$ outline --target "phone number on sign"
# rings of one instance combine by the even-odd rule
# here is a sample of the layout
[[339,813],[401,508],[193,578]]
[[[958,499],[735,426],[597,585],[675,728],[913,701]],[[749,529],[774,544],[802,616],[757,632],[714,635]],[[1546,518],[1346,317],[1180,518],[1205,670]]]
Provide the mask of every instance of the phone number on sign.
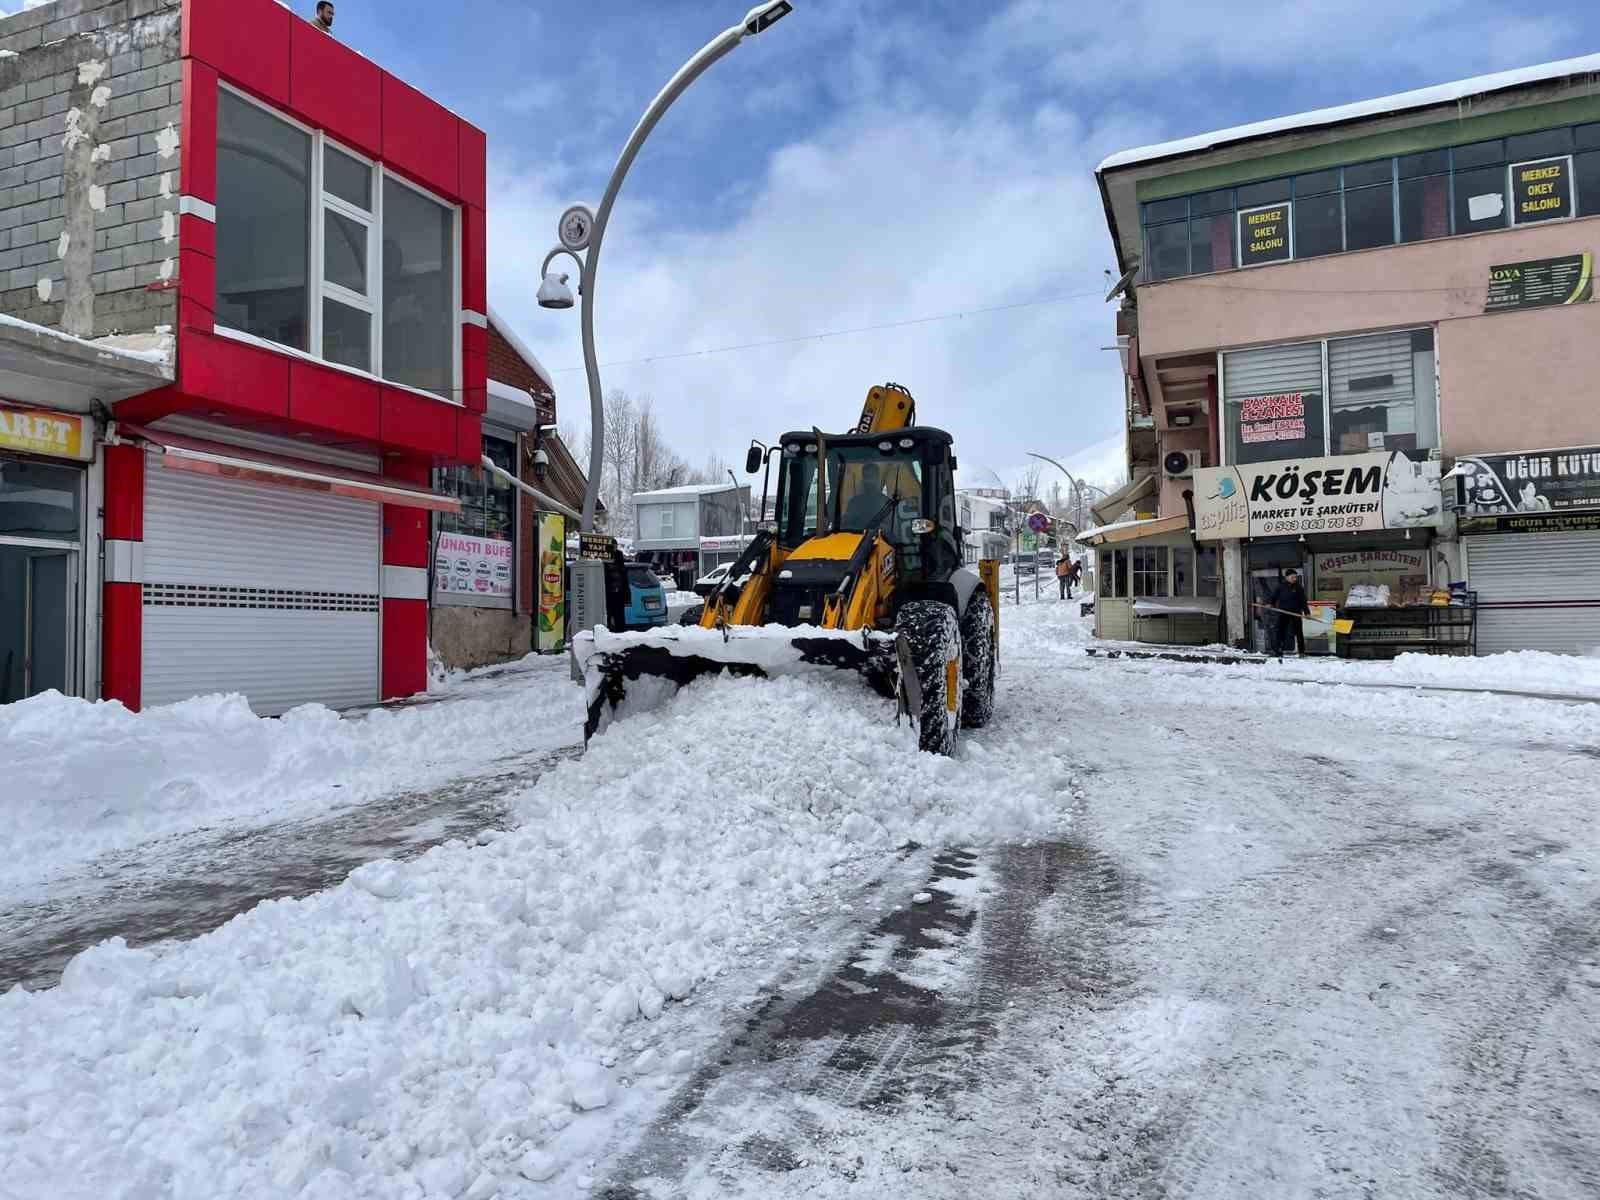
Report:
[[1302,518],[1287,518],[1264,521],[1259,527],[1262,534],[1287,533],[1298,533],[1361,529],[1363,525],[1363,515]]

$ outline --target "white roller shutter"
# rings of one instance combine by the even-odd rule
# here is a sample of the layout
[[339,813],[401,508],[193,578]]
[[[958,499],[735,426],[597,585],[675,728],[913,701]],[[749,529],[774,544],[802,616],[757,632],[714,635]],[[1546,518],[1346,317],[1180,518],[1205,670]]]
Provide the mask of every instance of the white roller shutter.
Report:
[[1590,653],[1600,649],[1600,532],[1534,534],[1504,534],[1466,538],[1469,587],[1477,591],[1479,602],[1477,647],[1480,654],[1529,649],[1565,653]]
[[338,709],[377,701],[379,688],[381,518],[378,504],[311,491],[219,478],[167,468],[152,457],[146,474],[142,701],[147,707],[214,692],[242,692],[257,713],[271,716],[312,700]]

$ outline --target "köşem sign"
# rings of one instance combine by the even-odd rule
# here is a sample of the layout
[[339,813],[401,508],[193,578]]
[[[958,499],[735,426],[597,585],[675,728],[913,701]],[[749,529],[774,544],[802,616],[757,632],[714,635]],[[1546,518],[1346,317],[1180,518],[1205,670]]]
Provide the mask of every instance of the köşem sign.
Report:
[[1439,462],[1415,462],[1399,451],[1277,461],[1197,470],[1194,476],[1195,536],[1200,540],[1221,540],[1321,533],[1435,527],[1443,524]]

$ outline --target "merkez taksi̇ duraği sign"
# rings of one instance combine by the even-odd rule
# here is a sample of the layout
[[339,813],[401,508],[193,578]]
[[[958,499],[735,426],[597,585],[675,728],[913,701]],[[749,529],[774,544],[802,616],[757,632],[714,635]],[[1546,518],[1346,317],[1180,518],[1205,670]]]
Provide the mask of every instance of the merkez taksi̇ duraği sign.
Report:
[[1440,526],[1443,518],[1438,461],[1415,462],[1399,451],[1277,461],[1197,470],[1194,476],[1195,534],[1200,541]]

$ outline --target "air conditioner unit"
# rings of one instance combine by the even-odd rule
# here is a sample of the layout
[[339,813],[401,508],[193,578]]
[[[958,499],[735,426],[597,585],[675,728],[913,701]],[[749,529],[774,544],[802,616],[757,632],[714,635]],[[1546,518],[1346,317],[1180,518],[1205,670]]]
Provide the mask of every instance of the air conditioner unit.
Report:
[[1198,450],[1174,450],[1166,454],[1163,459],[1163,468],[1165,477],[1175,479],[1192,477],[1194,471],[1207,465],[1205,452]]

